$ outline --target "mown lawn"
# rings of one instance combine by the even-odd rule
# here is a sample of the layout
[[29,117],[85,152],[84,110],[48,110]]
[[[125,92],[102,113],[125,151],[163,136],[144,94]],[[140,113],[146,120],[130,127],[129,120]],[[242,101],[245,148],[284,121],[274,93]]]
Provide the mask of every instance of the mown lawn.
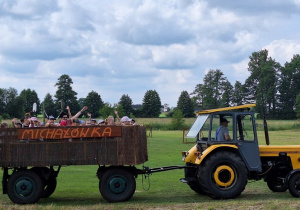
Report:
[[[56,190],[52,196],[46,199],[40,199],[39,203],[35,205],[15,205],[9,200],[7,195],[0,194],[0,209],[300,209],[300,199],[294,198],[290,195],[288,191],[283,193],[274,193],[269,190],[265,182],[261,181],[250,181],[241,196],[235,199],[227,200],[214,200],[206,196],[198,195],[185,184],[181,183],[178,179],[183,178],[183,169],[157,173],[155,173],[149,176],[150,182],[141,175],[137,179],[137,190],[130,201],[123,203],[107,203],[101,196],[98,189],[98,180],[96,176],[97,166],[70,166],[62,168],[58,178],[58,185]],[[194,144],[182,144],[182,131],[153,131],[153,137],[148,139],[148,155],[149,159],[144,166],[155,167],[175,165],[181,165],[185,164],[181,160],[181,151],[189,149]],[[271,144],[300,144],[300,130],[270,131],[270,140]],[[259,140],[260,144],[264,144],[263,131],[259,131]],[[140,164],[137,168],[143,168]],[[0,178],[2,179],[2,173]]]

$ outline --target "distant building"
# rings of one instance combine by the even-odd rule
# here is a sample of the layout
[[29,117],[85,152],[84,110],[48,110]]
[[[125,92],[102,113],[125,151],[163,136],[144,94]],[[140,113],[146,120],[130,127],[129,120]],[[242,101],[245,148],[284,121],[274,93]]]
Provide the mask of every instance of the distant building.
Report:
[[169,104],[165,103],[163,106],[163,108],[162,112],[167,112],[171,109],[169,109]]

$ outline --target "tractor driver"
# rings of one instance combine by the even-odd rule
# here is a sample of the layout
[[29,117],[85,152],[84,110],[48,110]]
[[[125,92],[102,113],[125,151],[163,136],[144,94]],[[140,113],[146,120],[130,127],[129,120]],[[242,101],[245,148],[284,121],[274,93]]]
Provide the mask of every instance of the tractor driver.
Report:
[[220,122],[220,126],[216,131],[216,136],[215,136],[217,141],[222,141],[229,140],[227,141],[231,140],[230,135],[229,137],[228,125],[229,121],[225,118],[221,118]]

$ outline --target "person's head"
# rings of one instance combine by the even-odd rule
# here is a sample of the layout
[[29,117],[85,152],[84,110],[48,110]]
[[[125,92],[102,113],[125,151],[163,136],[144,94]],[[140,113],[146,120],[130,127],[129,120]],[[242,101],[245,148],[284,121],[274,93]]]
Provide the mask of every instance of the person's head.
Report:
[[115,124],[114,117],[112,116],[108,116],[106,120],[107,125],[111,125]]
[[29,112],[25,114],[24,118],[27,119],[31,118],[30,112]]
[[36,117],[31,117],[31,119],[35,125],[36,124],[38,123],[38,118]]
[[229,122],[226,118],[222,118],[220,121],[220,124],[223,126],[227,127]]
[[96,121],[97,123],[96,119],[91,119],[91,125],[96,125]]
[[130,125],[132,123],[132,119],[131,119],[127,116],[125,116],[121,118],[121,123],[125,125]]
[[51,116],[48,117],[48,119],[47,123],[50,127],[55,125],[55,122],[56,118],[51,115]]
[[68,117],[67,113],[63,112],[60,113],[60,118],[63,120],[67,120],[68,118]]
[[99,124],[97,125],[105,125],[105,121],[103,119],[99,119],[97,123]]
[[22,127],[22,123],[19,121],[15,121],[14,124],[15,126],[13,127],[17,128],[21,128]]
[[80,119],[76,118],[72,120],[72,126],[79,126],[80,124],[79,120]]
[[5,123],[1,123],[1,128],[9,128],[8,124],[4,122]]

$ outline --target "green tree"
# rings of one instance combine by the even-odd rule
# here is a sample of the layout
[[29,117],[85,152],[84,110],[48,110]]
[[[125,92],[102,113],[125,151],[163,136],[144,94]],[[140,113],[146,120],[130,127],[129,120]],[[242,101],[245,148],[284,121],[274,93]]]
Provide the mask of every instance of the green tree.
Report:
[[33,109],[33,104],[36,103],[37,105],[37,109],[35,114],[40,113],[41,109],[40,108],[40,101],[36,92],[34,91],[36,90],[27,89],[23,89],[25,90],[22,90],[19,96],[20,97],[22,97],[24,102],[23,107],[23,108],[25,111],[26,112],[32,111]]
[[99,116],[99,112],[100,110],[104,105],[103,101],[102,101],[101,97],[97,92],[93,91],[89,93],[88,94],[84,101],[84,106],[88,106],[88,112],[91,113],[91,114],[93,118],[97,118]]
[[120,104],[116,104],[114,105],[115,109],[116,111],[117,109],[119,117],[122,118],[123,116],[127,116],[130,117],[130,115],[127,115],[124,110],[122,105]]
[[244,85],[240,84],[242,83],[238,81],[236,81],[236,84],[235,82],[232,98],[232,103],[235,105],[240,105],[245,104],[245,89]]
[[300,94],[298,94],[295,101],[295,110],[296,116],[299,120],[300,116]]
[[248,70],[252,73],[246,81],[249,96],[254,96],[255,102],[256,100],[257,109],[261,115],[269,114],[269,117],[273,117],[276,115],[277,101],[277,90],[279,78],[278,77],[278,73],[281,67],[280,64],[268,56],[268,50],[260,50],[262,51],[252,53],[252,56],[250,56],[250,60],[248,64]]
[[187,91],[182,91],[177,103],[177,108],[181,110],[184,117],[193,117],[195,116],[194,111],[193,103]]
[[158,117],[161,112],[161,102],[160,98],[158,94],[155,90],[148,90],[145,94],[142,105],[143,115],[145,117]]
[[0,89],[0,114],[2,117],[5,113],[6,105],[5,100],[5,96],[6,90],[1,88]]
[[5,98],[6,108],[5,113],[6,113],[12,118],[23,118],[25,113],[23,106],[24,102],[23,98],[18,96],[18,93],[16,89],[11,87],[5,91]]
[[122,107],[124,111],[126,116],[130,116],[130,114],[132,111],[132,99],[127,95],[123,94],[120,99],[119,103]]
[[114,116],[114,113],[115,107],[114,107],[109,103],[105,103],[101,109],[100,109],[99,113],[101,117],[105,119],[106,118],[111,115],[112,116]]
[[297,95],[299,94],[300,86],[300,58],[299,54],[295,55],[294,55],[290,62],[286,62],[284,67],[282,69],[280,77],[279,92],[280,109],[279,111],[281,115],[280,116],[281,118],[286,119],[292,119],[296,117],[294,110],[294,107]]
[[233,87],[230,82],[226,79],[225,79],[221,86],[222,89],[220,91],[222,96],[219,103],[220,105],[218,106],[223,107],[229,107],[231,105],[232,101],[232,97],[233,91],[234,93]]
[[191,95],[195,97],[197,104],[203,108],[204,109],[209,109],[216,108],[229,104],[231,99],[230,97],[233,93],[233,89],[232,86],[224,75],[221,71],[217,69],[218,70],[209,70],[207,74],[205,76],[203,80],[203,84],[198,84],[195,89],[192,93]]
[[55,107],[55,103],[53,98],[51,94],[49,93],[47,93],[42,104],[44,107],[45,113],[46,113],[48,117],[52,115],[52,116],[57,117],[59,113],[57,113],[57,111]]
[[65,111],[65,107],[68,106],[70,107],[71,111],[75,112],[79,111],[80,108],[76,97],[77,93],[74,91],[73,90],[71,84],[73,84],[73,82],[71,78],[67,75],[65,74],[58,78],[58,82],[54,85],[58,87],[58,90],[56,91],[55,98],[56,98],[55,103],[58,110]]
[[177,108],[174,112],[172,116],[171,125],[171,129],[174,130],[179,130],[183,129],[185,121],[183,117],[184,117],[182,112],[181,110]]
[[84,105],[85,98],[80,98],[79,97],[78,102],[79,107],[83,107]]

